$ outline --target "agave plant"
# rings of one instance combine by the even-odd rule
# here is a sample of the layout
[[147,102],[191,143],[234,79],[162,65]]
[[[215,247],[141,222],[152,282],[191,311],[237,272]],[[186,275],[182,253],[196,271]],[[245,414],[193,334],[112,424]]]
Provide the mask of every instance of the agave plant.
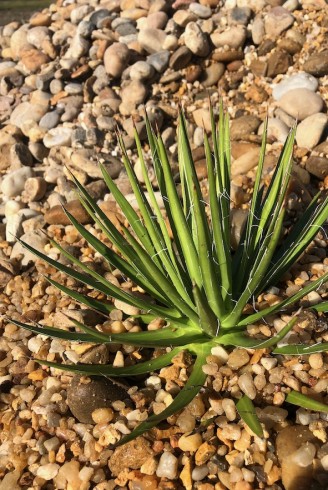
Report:
[[[70,221],[83,238],[113,267],[118,269],[147,295],[134,295],[115,285],[80,261],[53,240],[49,241],[71,262],[72,268],[62,264],[24,243],[25,247],[47,263],[81,283],[102,293],[107,299],[103,301],[70,289],[48,277],[48,281],[74,300],[107,316],[114,307],[110,299],[115,298],[141,310],[138,320],[145,327],[143,331],[132,333],[108,334],[74,320],[76,332],[51,327],[12,322],[35,333],[72,341],[102,343],[121,343],[156,349],[166,347],[166,353],[132,366],[92,365],[86,364],[66,365],[39,360],[41,364],[86,375],[131,376],[153,372],[171,364],[173,358],[182,351],[188,351],[195,359],[189,379],[170,405],[159,414],[152,415],[129,434],[123,437],[119,444],[126,442],[150,429],[188,404],[202,388],[207,377],[201,368],[214,347],[254,349],[273,348],[273,354],[302,355],[328,350],[328,343],[276,347],[296,323],[296,315],[278,334],[267,340],[247,336],[247,326],[297,304],[301,298],[323,285],[328,279],[328,273],[310,282],[297,293],[259,311],[251,308],[260,294],[277,283],[297,260],[316,235],[328,216],[328,199],[317,193],[299,221],[282,237],[286,198],[293,164],[292,157],[295,128],[289,134],[269,185],[265,188],[261,183],[266,145],[266,128],[264,132],[251,203],[240,242],[236,250],[231,247],[230,149],[229,120],[221,107],[217,126],[211,107],[212,146],[204,133],[204,142],[208,175],[208,189],[207,202],[202,194],[188,140],[185,116],[180,112],[178,128],[178,154],[181,191],[179,195],[163,140],[151,127],[146,117],[146,124],[153,165],[159,190],[164,202],[169,227],[160,209],[147,170],[139,137],[135,130],[136,146],[142,169],[146,192],[137,179],[120,135],[123,162],[139,207],[139,212],[135,211],[110,177],[104,166],[100,165],[105,182],[129,224],[118,230],[82,185],[72,175],[82,204],[102,232],[105,240],[100,240],[78,222],[73,215],[65,211]],[[258,436],[262,435],[262,428],[257,418],[253,404],[246,395],[237,402],[237,408],[241,417]],[[292,390],[286,401],[310,409],[328,411],[328,407]],[[147,322],[159,317],[165,321],[164,327],[157,330],[147,330]]]

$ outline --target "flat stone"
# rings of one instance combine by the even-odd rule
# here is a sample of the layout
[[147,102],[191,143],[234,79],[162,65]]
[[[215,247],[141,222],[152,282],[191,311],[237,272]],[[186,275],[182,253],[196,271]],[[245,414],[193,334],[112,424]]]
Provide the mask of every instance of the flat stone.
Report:
[[140,60],[133,64],[130,68],[130,78],[133,80],[146,80],[150,78],[151,78],[154,73],[154,69],[153,66],[145,61]]
[[180,46],[172,55],[170,58],[169,65],[173,70],[179,70],[185,68],[189,63],[192,57],[192,52],[185,46]]
[[278,49],[271,54],[268,60],[267,75],[268,77],[273,78],[277,75],[286,73],[289,67],[293,62],[292,56],[287,53]]
[[231,166],[231,173],[232,179],[238,175],[244,175],[258,164],[260,150],[259,148],[255,148],[250,150],[246,153],[235,160],[233,162]]
[[205,88],[211,87],[213,85],[217,84],[223,75],[225,71],[225,65],[222,63],[214,63],[210,65],[209,65],[203,72],[202,76],[200,80],[202,84]]
[[320,141],[322,137],[324,131],[327,125],[328,120],[328,116],[322,113],[318,113],[310,116],[306,118],[298,125],[296,133],[296,139],[298,146],[303,147],[310,148],[314,148]]
[[327,75],[328,75],[328,49],[317,53],[312,54],[302,66],[303,70],[317,77],[321,77]]
[[264,19],[265,31],[268,37],[272,39],[276,39],[286,30],[294,23],[294,16],[287,10],[280,6],[278,6],[273,8],[265,15]]
[[216,31],[211,34],[211,39],[215,47],[222,47],[227,45],[231,48],[237,49],[243,46],[245,42],[246,38],[246,27],[238,25],[240,26],[233,26],[224,31]]
[[21,129],[24,123],[29,122],[39,122],[42,117],[47,111],[47,107],[43,104],[39,104],[27,102],[22,102],[14,109],[11,115],[10,119],[10,123],[20,128]]
[[[67,209],[80,224],[86,224],[92,222],[92,219],[81,204],[79,200],[74,200],[69,202],[65,205],[65,209]],[[44,217],[47,224],[59,224],[66,225],[71,224],[63,209],[62,205],[56,205],[51,208],[46,212]]]
[[[268,121],[267,134],[268,138],[272,138],[280,143],[284,143],[289,133],[289,128],[283,121],[278,118],[269,118]],[[258,133],[260,135],[264,134],[263,133],[264,125],[263,122],[259,128]]]
[[66,127],[55,127],[57,128],[50,129],[43,139],[44,146],[47,148],[52,148],[56,146],[67,146],[67,147],[71,146],[72,136],[73,131],[72,128]]
[[139,31],[138,37],[138,41],[141,47],[147,52],[151,54],[163,50],[164,45],[167,35],[164,31],[159,29],[154,29],[146,28]]
[[314,92],[316,91],[318,86],[318,82],[315,77],[307,73],[303,72],[299,72],[289,77],[284,78],[279,84],[275,84],[273,87],[272,95],[275,100],[279,100],[286,93],[291,90],[301,88],[305,88]]
[[310,156],[306,162],[306,170],[308,170],[308,172],[321,180],[328,176],[328,158],[316,156]]
[[17,196],[23,191],[26,179],[27,179],[33,176],[33,170],[29,167],[22,167],[6,175],[2,180],[0,188],[2,193],[7,197],[12,197]]
[[289,91],[283,95],[277,104],[282,109],[288,114],[292,116],[296,119],[301,121],[306,118],[312,115],[322,111],[324,106],[324,102],[322,98],[317,94],[308,89],[302,88],[294,89]]
[[251,134],[256,132],[260,125],[261,121],[258,117],[251,115],[245,115],[233,120],[231,123],[230,135],[232,140],[240,140],[247,137]]
[[206,34],[204,34],[198,24],[194,22],[189,22],[185,30],[185,35],[184,39],[185,41],[185,45],[189,48],[192,53],[196,55],[201,57],[205,57],[209,54],[210,48],[208,40]]
[[157,72],[162,73],[167,68],[169,61],[170,56],[170,52],[167,50],[163,50],[156,53],[149,55],[146,59],[149,64],[154,67],[154,68]]
[[130,53],[129,49],[125,44],[121,43],[114,43],[108,47],[104,54],[104,64],[106,72],[107,73],[115,78],[120,77],[123,71],[126,67],[130,57]]

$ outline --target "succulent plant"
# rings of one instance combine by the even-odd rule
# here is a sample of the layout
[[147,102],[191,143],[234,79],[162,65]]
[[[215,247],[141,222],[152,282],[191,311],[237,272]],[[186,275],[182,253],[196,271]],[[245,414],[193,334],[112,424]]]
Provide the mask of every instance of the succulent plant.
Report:
[[[103,234],[103,240],[99,239],[83,226],[66,210],[66,215],[79,233],[112,267],[120,270],[124,278],[128,278],[146,294],[135,295],[112,283],[50,238],[50,241],[73,266],[67,266],[34,249],[25,243],[25,247],[50,265],[90,288],[101,292],[105,300],[95,299],[94,295],[75,291],[48,277],[49,282],[74,300],[108,317],[113,308],[112,297],[141,310],[135,318],[143,327],[143,331],[109,334],[74,320],[75,331],[12,321],[17,325],[35,333],[76,342],[121,343],[143,348],[163,349],[147,361],[124,367],[115,367],[111,365],[61,364],[40,360],[40,364],[87,375],[98,375],[126,377],[153,372],[171,364],[174,357],[183,351],[191,353],[194,359],[189,379],[170,405],[159,414],[152,415],[118,442],[122,444],[145,432],[189,404],[205,384],[206,376],[202,368],[211,352],[225,352],[234,347],[249,349],[273,348],[273,354],[302,355],[328,350],[328,343],[277,346],[292,329],[297,319],[297,304],[301,298],[323,285],[328,279],[328,272],[309,282],[303,289],[275,304],[256,311],[256,300],[260,294],[276,284],[298,259],[317,234],[328,216],[328,198],[318,193],[296,223],[288,230],[284,230],[285,203],[288,192],[293,162],[292,157],[295,129],[291,130],[282,150],[271,180],[267,187],[261,184],[266,145],[266,122],[249,211],[237,250],[231,248],[230,223],[231,197],[229,117],[224,113],[221,103],[218,126],[211,109],[212,141],[203,133],[208,175],[208,195],[204,197],[198,180],[187,133],[185,115],[180,111],[178,129],[178,154],[181,191],[179,195],[162,138],[151,127],[146,116],[148,140],[159,190],[164,202],[166,217],[162,214],[149,178],[139,137],[135,130],[136,145],[145,184],[141,186],[135,174],[121,135],[118,135],[125,167],[139,208],[137,213],[115,184],[104,167],[100,166],[105,181],[129,225],[118,230],[78,180],[72,175],[82,204]],[[283,312],[293,305],[295,314],[280,332],[268,339],[250,337],[247,333],[247,326],[274,314]],[[252,402],[245,394],[236,404],[242,420],[260,437],[263,433]],[[328,411],[327,406],[293,390],[287,397],[287,401],[309,409]],[[164,320],[164,327],[156,330],[147,330],[147,323],[157,318]],[[325,302],[316,308],[321,311],[328,310]]]

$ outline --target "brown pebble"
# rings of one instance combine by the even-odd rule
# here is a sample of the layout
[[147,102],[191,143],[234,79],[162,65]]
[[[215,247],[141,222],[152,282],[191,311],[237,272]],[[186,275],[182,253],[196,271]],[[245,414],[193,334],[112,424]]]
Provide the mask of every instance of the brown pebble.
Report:
[[[92,219],[86,211],[78,200],[73,200],[66,204],[65,207],[73,216],[80,224],[84,224],[91,223]],[[66,215],[62,206],[60,205],[56,205],[51,208],[45,214],[45,219],[46,223],[51,224],[56,224],[67,225],[71,223]]]

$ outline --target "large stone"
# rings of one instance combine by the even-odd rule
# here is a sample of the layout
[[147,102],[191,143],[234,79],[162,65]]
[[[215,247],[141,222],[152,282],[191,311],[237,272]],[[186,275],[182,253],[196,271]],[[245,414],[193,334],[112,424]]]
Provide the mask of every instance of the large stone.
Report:
[[163,30],[146,28],[139,31],[138,37],[138,41],[141,47],[146,51],[151,54],[163,50],[165,41],[167,37],[166,33]]
[[280,35],[294,23],[294,19],[293,15],[284,8],[279,6],[273,8],[265,15],[264,19],[265,31],[268,37],[272,39],[277,39]]
[[[46,212],[44,217],[47,224],[58,224],[66,225],[71,224],[69,219],[66,215],[62,206],[61,205],[57,205],[52,207]],[[65,206],[65,210],[66,208],[80,224],[86,224],[92,222],[92,219],[81,204],[79,200],[75,200],[68,202]]]
[[324,102],[320,95],[317,94],[308,89],[301,88],[288,91],[283,97],[279,100],[277,105],[281,108],[288,114],[292,116],[296,119],[301,121],[306,118],[312,115],[322,111],[324,106]]
[[243,46],[245,42],[246,38],[246,28],[243,26],[237,25],[239,26],[233,26],[224,31],[216,31],[211,34],[211,39],[215,47],[222,47],[226,45],[232,48],[237,49]]
[[325,129],[327,125],[328,119],[327,115],[322,113],[318,113],[310,116],[305,119],[298,125],[296,133],[296,139],[298,146],[302,147],[313,148],[320,142],[322,136]]
[[267,77],[273,78],[277,75],[286,73],[288,69],[292,64],[293,61],[291,55],[277,48],[270,56],[268,60],[267,71]]
[[312,156],[307,160],[306,165],[306,169],[309,173],[322,180],[326,177],[328,176],[328,158],[316,156]]
[[39,104],[27,102],[22,102],[14,109],[11,115],[10,119],[10,123],[20,128],[21,129],[24,123],[29,122],[39,122],[40,120],[47,111],[47,107],[43,104]]
[[291,90],[301,88],[305,88],[314,92],[317,90],[318,85],[318,81],[311,75],[307,73],[303,72],[299,72],[282,80],[279,84],[275,84],[273,87],[272,95],[275,100],[279,100],[283,95]]
[[328,75],[328,50],[325,50],[318,53],[316,52],[310,56],[303,66],[303,70],[317,77],[321,77],[327,75]]
[[121,43],[115,43],[108,47],[104,54],[104,64],[106,72],[111,76],[116,78],[120,76],[126,67],[130,57],[130,52],[128,48],[125,44]]
[[210,48],[208,40],[206,34],[204,34],[199,25],[194,22],[190,22],[187,26],[185,30],[185,45],[189,48],[192,53],[196,55],[201,57],[205,57],[209,54]]
[[282,482],[285,490],[307,490],[310,488],[313,481],[314,468],[313,463],[306,466],[301,466],[295,462],[295,453],[304,445],[309,443],[313,444],[317,440],[307,427],[301,426],[288,426],[279,432],[276,441],[278,459],[281,465],[282,471]]
[[248,139],[249,135],[256,132],[260,125],[261,121],[258,117],[251,115],[245,115],[233,120],[231,123],[231,128],[230,132],[232,140],[241,140],[245,138]]
[[29,178],[33,176],[33,170],[29,167],[23,167],[8,174],[2,179],[1,186],[1,190],[3,194],[7,197],[12,197],[17,196],[24,190],[25,181]]

